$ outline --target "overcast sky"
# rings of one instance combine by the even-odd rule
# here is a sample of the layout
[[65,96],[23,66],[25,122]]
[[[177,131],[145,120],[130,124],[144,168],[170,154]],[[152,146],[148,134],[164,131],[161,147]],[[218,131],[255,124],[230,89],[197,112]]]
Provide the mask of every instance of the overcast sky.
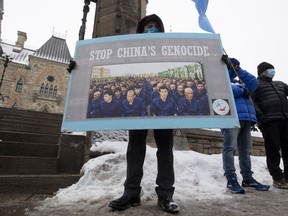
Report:
[[[286,11],[288,7],[288,0],[210,0],[206,14],[210,22],[216,33],[220,34],[223,46],[227,54],[240,60],[242,68],[247,70],[256,75],[256,68],[259,63],[263,61],[267,61],[273,64],[276,70],[276,74],[275,79],[282,80],[287,83],[288,62],[286,59],[288,47],[288,28],[286,23],[288,19],[288,14]],[[2,23],[2,31],[1,38],[5,41],[9,41],[13,43],[17,40],[17,30],[26,32],[28,38],[25,45],[36,49],[41,47],[53,34],[59,34],[66,35],[67,43],[72,56],[73,56],[83,13],[84,0],[60,0],[41,1],[37,0],[4,0],[4,15]],[[174,32],[207,33],[198,27],[198,13],[192,0],[149,0],[147,8],[147,14],[156,13],[162,18],[167,32],[171,31]],[[85,39],[90,39],[92,36],[93,24],[95,9],[95,4],[91,3],[89,12]]]

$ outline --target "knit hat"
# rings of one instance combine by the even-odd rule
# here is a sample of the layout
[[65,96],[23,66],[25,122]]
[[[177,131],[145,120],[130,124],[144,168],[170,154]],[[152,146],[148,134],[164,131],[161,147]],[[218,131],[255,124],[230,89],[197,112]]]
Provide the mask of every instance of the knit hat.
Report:
[[152,14],[152,15],[145,16],[144,18],[140,20],[137,26],[136,33],[143,33],[144,29],[144,26],[150,22],[156,22],[159,26],[160,33],[161,32],[165,32],[163,23],[160,17],[159,18],[156,14]]
[[265,71],[265,70],[270,69],[274,69],[274,66],[272,64],[265,62],[260,63],[257,67],[258,75],[259,75]]

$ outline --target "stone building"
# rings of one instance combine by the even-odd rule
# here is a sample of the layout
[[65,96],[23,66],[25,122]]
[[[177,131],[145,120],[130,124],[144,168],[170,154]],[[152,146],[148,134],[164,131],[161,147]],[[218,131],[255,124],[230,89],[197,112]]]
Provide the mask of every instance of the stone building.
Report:
[[[64,113],[65,101],[68,88],[69,78],[70,75],[66,69],[68,67],[71,56],[65,39],[59,37],[53,36],[44,44],[39,49],[35,50],[29,49],[24,47],[27,36],[25,32],[18,31],[18,38],[15,44],[10,44],[2,42],[0,44],[3,50],[3,56],[2,61],[0,64],[0,74],[3,78],[0,93],[0,106],[4,107],[30,110],[53,113]],[[7,67],[4,66],[4,61],[8,58],[10,60]]]

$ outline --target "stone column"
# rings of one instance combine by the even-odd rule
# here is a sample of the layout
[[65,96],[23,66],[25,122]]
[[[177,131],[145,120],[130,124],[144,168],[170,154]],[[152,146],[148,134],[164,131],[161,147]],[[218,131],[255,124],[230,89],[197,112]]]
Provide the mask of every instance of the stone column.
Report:
[[92,37],[94,38],[108,36],[116,35],[131,34],[135,33],[137,24],[140,19],[146,15],[146,8],[149,0],[97,0],[96,5],[95,17],[94,22],[93,33]]

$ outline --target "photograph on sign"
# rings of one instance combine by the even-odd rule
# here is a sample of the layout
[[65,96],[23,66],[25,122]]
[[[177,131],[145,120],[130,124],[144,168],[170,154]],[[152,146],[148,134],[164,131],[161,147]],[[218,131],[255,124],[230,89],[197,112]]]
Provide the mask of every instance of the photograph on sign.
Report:
[[114,36],[81,41],[77,42],[75,54],[76,66],[71,75],[62,127],[62,131],[81,131],[131,129],[189,128],[213,128],[238,126],[238,122],[226,67],[221,61],[222,49],[219,35],[212,34],[169,33],[165,34],[135,35]]

